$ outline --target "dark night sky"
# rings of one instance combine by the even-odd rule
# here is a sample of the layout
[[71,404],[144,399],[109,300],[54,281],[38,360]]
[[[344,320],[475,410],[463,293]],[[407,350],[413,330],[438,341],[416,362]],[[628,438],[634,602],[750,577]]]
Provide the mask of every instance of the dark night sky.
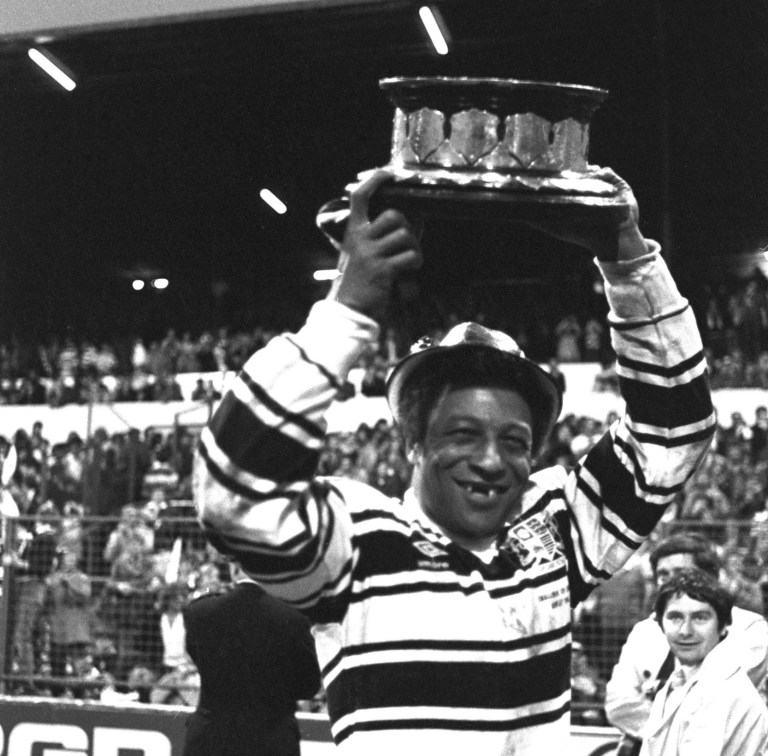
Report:
[[[169,324],[199,327],[217,317],[233,320],[270,316],[292,302],[302,307],[316,295],[308,274],[329,251],[314,225],[315,210],[363,170],[388,162],[392,108],[376,84],[381,77],[404,75],[490,76],[576,83],[609,88],[611,95],[592,120],[591,160],[612,166],[632,183],[640,200],[645,234],[669,242],[668,254],[692,288],[704,267],[690,261],[752,249],[768,240],[768,150],[765,137],[768,94],[768,7],[762,2],[628,0],[464,0],[437,4],[454,39],[449,57],[435,56],[418,24],[416,3],[396,1],[372,8],[323,9],[99,33],[57,40],[48,47],[78,75],[79,87],[70,94],[47,82],[26,58],[19,40],[0,44],[0,340],[13,333],[88,332],[98,335]],[[546,275],[589,265],[573,254],[555,264],[547,255],[516,265],[507,253],[486,267],[497,275]],[[167,292],[136,295],[118,272],[141,264],[164,270],[173,283]],[[271,187],[290,207],[286,216],[277,216],[257,197],[261,186]],[[218,279],[228,286],[217,313],[211,284]]]

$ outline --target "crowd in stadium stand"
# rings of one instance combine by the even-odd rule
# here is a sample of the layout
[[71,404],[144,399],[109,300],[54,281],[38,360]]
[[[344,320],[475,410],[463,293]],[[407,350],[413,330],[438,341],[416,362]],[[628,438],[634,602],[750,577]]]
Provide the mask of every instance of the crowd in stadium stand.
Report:
[[[261,326],[245,329],[221,327],[195,334],[168,329],[163,338],[95,342],[85,339],[77,343],[72,337],[50,339],[43,344],[12,342],[0,343],[0,404],[43,404],[58,405],[96,400],[109,401],[168,401],[182,398],[175,376],[186,373],[205,373],[238,370],[251,353],[265,344],[276,331]],[[713,388],[768,387],[768,285],[760,275],[741,283],[706,289],[694,306],[708,351]],[[534,328],[506,322],[485,324],[514,334],[528,355],[545,363],[552,358],[560,362],[610,362],[612,357],[605,322],[586,311],[580,315],[569,313],[551,323],[539,322]],[[389,366],[408,346],[390,332],[383,337],[379,353],[369,359]],[[458,322],[458,314],[426,315],[427,308],[419,326],[437,336]],[[460,319],[485,320],[481,307],[460,315]],[[211,387],[198,386],[195,399],[210,399]]]

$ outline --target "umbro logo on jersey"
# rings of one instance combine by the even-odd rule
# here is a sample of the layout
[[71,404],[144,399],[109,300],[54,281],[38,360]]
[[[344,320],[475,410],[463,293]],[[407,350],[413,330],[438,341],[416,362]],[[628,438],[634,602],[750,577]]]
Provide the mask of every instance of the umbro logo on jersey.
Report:
[[423,541],[415,541],[412,545],[423,554],[431,559],[435,559],[439,557],[444,557],[448,556],[448,552],[432,543],[425,540]]

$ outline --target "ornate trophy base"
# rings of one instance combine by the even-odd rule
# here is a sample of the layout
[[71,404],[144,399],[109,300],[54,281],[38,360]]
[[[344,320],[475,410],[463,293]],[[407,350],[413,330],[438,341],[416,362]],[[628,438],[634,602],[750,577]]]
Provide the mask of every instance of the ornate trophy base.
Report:
[[[435,218],[446,217],[489,222],[539,222],[554,217],[588,223],[591,216],[605,225],[609,215],[615,221],[623,221],[629,210],[624,200],[617,196],[613,186],[598,179],[575,175],[508,175],[492,177],[487,174],[475,177],[471,174],[427,175],[423,172],[412,178],[397,170],[393,182],[381,187],[371,201],[371,215],[376,214],[387,208],[399,209],[410,217],[426,216]],[[365,179],[371,172],[360,173],[359,180]]]

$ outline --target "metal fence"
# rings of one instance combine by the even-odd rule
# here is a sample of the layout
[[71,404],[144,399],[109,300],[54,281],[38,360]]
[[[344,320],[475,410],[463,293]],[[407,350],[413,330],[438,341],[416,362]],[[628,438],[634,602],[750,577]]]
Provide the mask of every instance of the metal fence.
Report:
[[[150,528],[139,524],[141,532],[152,536],[142,555],[130,554],[123,560],[112,546],[127,518],[85,517],[71,523],[65,518],[9,518],[2,521],[4,545],[0,637],[0,693],[42,695],[106,701],[129,699],[157,703],[195,705],[199,681],[193,665],[165,646],[162,629],[163,617],[178,612],[184,603],[200,593],[225,588],[229,578],[228,566],[206,542],[195,519],[191,501],[175,501]],[[654,588],[647,570],[635,568],[620,573],[597,591],[573,614],[574,648],[572,671],[574,724],[604,725],[603,701],[605,686],[622,645],[634,623],[648,615]],[[704,531],[724,552],[748,557],[760,549],[763,525],[750,522],[729,521],[716,523],[669,522],[657,528],[654,538],[682,529]],[[300,705],[306,711],[322,710],[322,698]],[[60,547],[76,556],[66,564]]]
[[132,536],[124,519],[84,517],[73,523],[66,518],[10,518],[3,520],[4,549],[0,635],[0,692],[107,700],[129,699],[160,703],[194,703],[199,682],[193,664],[165,646],[163,635],[163,615],[176,617],[183,604],[197,593],[223,587],[228,575],[226,567],[204,540],[189,502],[174,502],[151,529],[137,524],[144,547],[133,552],[114,547],[122,526],[127,543]]

